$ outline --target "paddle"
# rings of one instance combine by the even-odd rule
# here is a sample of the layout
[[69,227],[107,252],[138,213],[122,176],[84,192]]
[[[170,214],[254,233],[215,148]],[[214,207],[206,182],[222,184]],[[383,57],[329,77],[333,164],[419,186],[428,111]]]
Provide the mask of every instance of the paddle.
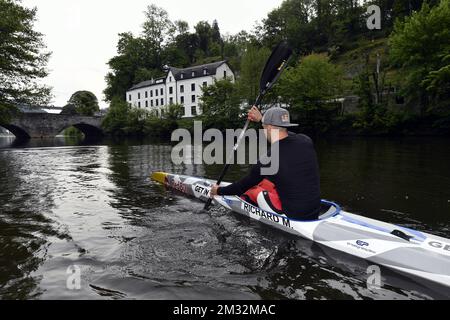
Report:
[[[292,49],[288,46],[286,42],[280,42],[274,49],[266,64],[261,76],[260,83],[260,92],[255,102],[254,106],[258,107],[265,95],[273,86],[287,66],[289,59],[292,54]],[[248,118],[242,132],[238,138],[233,150],[236,152],[247,130],[250,122]],[[231,164],[230,163],[234,155],[232,154],[225,165],[216,185],[220,185],[227,171]],[[212,202],[212,198],[210,198],[205,205],[204,210],[208,210]]]

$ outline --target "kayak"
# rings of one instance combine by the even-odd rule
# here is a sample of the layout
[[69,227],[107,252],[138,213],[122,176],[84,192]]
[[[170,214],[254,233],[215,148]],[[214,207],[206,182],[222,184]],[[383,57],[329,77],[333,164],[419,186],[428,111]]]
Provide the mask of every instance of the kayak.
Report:
[[[312,221],[303,221],[291,219],[286,216],[263,210],[245,201],[237,196],[217,196],[212,200],[215,204],[291,234],[305,238],[325,246],[366,260],[372,263],[386,267],[404,274],[421,278],[450,287],[450,239],[437,236],[346,212],[337,204],[330,201],[322,200],[322,210],[318,220]],[[152,173],[152,180],[205,202],[209,199],[210,188],[215,182],[211,180],[193,177],[160,172]],[[221,186],[226,186],[231,183],[222,183]]]

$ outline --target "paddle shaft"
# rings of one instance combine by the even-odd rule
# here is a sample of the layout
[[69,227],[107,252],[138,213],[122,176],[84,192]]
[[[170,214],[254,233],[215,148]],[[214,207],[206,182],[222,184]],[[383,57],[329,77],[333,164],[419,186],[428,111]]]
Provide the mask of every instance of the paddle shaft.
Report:
[[[220,176],[216,184],[220,185],[228,170],[231,165],[231,163],[234,158],[234,156],[238,149],[244,137],[250,123],[251,122],[248,118],[243,129],[233,149],[233,153],[230,156],[224,167]],[[254,105],[254,106],[258,107],[260,104],[265,93],[266,92],[261,92],[258,96]],[[209,198],[205,205],[204,210],[208,210],[211,204],[213,199]]]

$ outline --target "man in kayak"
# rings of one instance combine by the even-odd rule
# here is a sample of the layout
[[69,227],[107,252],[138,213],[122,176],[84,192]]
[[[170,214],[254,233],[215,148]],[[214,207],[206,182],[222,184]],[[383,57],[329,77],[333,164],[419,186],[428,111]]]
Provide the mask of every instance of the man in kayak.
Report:
[[297,135],[289,132],[287,128],[299,125],[290,123],[290,116],[287,110],[280,108],[270,108],[263,117],[258,108],[254,106],[250,111],[248,117],[252,122],[262,122],[263,129],[266,137],[271,144],[279,143],[279,171],[274,175],[261,175],[261,169],[262,165],[260,161],[252,167],[248,175],[236,182],[226,187],[213,186],[211,190],[211,196],[229,196],[236,195],[240,196],[245,200],[267,211],[285,215],[292,219],[305,220],[314,220],[318,218],[321,207],[320,184],[319,168],[316,154],[312,140],[308,137],[301,134]]

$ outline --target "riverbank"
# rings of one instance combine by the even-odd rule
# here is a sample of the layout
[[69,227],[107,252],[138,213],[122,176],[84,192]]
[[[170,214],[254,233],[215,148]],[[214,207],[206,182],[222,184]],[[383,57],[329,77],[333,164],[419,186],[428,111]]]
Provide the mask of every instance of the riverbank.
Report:
[[[396,121],[392,119],[389,126],[374,125],[367,128],[361,128],[361,119],[356,114],[349,114],[343,117],[338,117],[329,121],[323,126],[314,126],[309,123],[307,118],[292,120],[300,124],[299,128],[292,128],[291,131],[298,133],[302,133],[317,137],[343,136],[364,137],[370,136],[379,137],[421,137],[419,136],[429,137],[450,136],[450,123],[439,118],[433,117],[405,116],[397,115]],[[175,121],[160,120],[154,119],[147,124],[135,124],[136,129],[128,134],[121,128],[116,131],[110,132],[109,137],[151,138],[170,139],[173,131],[177,129],[186,129],[192,133],[194,129],[194,121],[201,121],[204,119],[200,118],[182,119]],[[128,131],[135,126],[128,124]],[[246,119],[241,119],[242,127]],[[259,128],[259,125],[253,124],[254,128]],[[235,130],[241,127],[231,128]],[[219,127],[223,127],[222,123]],[[209,128],[202,128],[205,130]]]

